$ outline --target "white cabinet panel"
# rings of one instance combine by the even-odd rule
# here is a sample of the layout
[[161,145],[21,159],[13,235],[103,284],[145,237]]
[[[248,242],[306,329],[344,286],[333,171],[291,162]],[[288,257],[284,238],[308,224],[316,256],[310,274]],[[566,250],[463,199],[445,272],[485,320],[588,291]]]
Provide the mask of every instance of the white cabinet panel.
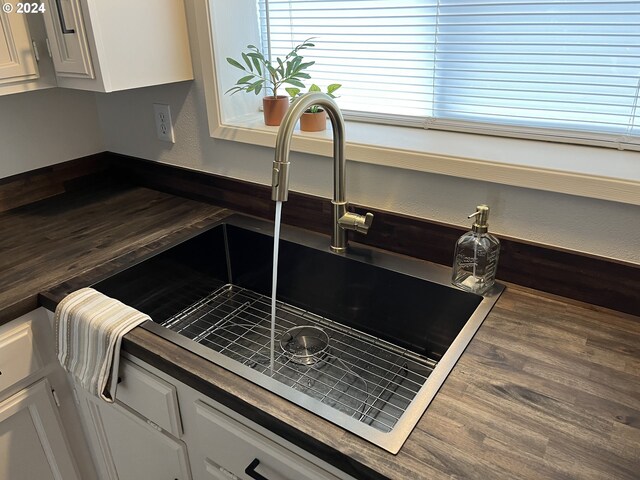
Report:
[[42,363],[35,347],[30,322],[16,324],[13,322],[0,327],[0,394],[6,389],[33,374],[42,368]]
[[46,11],[44,17],[49,36],[51,52],[57,75],[61,77],[95,78],[85,30],[81,5],[79,0],[46,0]]
[[261,478],[246,473],[247,468],[271,480],[336,480],[336,478],[305,459],[288,450],[201,401],[195,401],[195,408],[197,415],[197,432],[201,445],[200,450],[204,455],[205,471],[213,478],[222,478],[229,472],[241,479]]
[[102,92],[109,92],[194,79],[193,78],[184,0],[44,0],[47,6],[46,24],[57,74],[58,85],[62,87]]
[[[156,368],[134,357],[124,354],[128,361],[176,388],[180,409],[180,414],[184,430],[182,438],[188,450],[193,480],[250,480],[261,475],[270,480],[353,480],[353,478],[329,464],[315,457],[310,453],[283,439],[263,427],[252,422],[241,415],[211,399]],[[244,471],[257,459],[258,463],[252,477]]]
[[[38,70],[32,47],[26,18],[26,14],[19,14],[14,11],[8,14],[0,8],[0,80],[0,85],[28,80],[38,79]],[[12,6],[16,3],[0,0],[0,7],[2,7],[6,4]]]
[[138,480],[142,479],[167,480],[189,480],[191,477],[185,445],[158,430],[136,415],[116,404],[108,404],[102,400],[79,393],[84,399],[85,411],[90,419],[104,461],[105,473],[111,480]]
[[52,395],[47,380],[42,380],[37,383],[17,393],[0,404],[0,466],[0,480],[80,480],[66,443],[53,401]]
[[144,369],[125,359],[121,359],[119,376],[122,382],[118,384],[116,399],[136,411],[176,437],[181,437],[182,430],[175,387]]

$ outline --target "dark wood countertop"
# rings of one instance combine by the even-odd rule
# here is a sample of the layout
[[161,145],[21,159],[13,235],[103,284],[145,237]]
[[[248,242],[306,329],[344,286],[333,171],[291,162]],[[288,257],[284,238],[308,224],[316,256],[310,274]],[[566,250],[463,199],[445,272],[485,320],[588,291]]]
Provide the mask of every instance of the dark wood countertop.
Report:
[[[543,479],[573,478],[640,479],[640,318],[509,285],[399,453],[395,456],[219,367],[138,327],[126,336],[124,348],[331,463],[359,478],[436,479],[453,478],[508,479],[520,478]],[[221,208],[139,187],[118,187],[68,194],[0,214],[0,324],[36,308],[38,293],[59,286],[58,291],[86,285],[193,234],[229,214]]]
[[121,257],[130,263],[143,253],[144,247],[160,247],[162,243],[216,221],[225,209],[141,187],[105,186],[98,188],[73,192],[0,213],[0,324],[38,307],[39,293]]

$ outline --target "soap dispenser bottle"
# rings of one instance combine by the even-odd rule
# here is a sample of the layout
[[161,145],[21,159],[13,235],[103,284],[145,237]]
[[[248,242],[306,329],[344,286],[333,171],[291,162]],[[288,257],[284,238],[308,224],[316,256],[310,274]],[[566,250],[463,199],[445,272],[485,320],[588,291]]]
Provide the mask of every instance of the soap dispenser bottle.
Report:
[[456,243],[453,266],[452,283],[464,290],[478,294],[484,294],[494,285],[500,246],[499,240],[492,235],[488,233],[488,223],[489,207],[485,205],[478,205],[475,213],[468,216],[468,218],[475,217],[472,227],[472,231],[465,233]]

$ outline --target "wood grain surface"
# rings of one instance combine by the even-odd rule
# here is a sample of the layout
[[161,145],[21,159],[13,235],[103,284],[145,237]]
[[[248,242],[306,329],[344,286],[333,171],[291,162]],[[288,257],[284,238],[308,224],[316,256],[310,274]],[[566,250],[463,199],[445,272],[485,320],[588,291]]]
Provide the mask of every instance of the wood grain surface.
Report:
[[104,177],[105,173],[110,167],[110,155],[105,152],[73,160],[0,179],[0,213],[11,209],[83,187],[92,182],[101,181]]
[[640,472],[640,321],[629,315],[562,301],[510,285],[505,291],[399,453],[395,456],[227,371],[140,328],[126,336],[125,349],[357,478],[424,479],[638,479]]
[[[432,479],[468,478],[473,479],[638,479],[640,470],[640,322],[637,317],[509,285],[397,456],[391,454],[193,354],[138,328],[126,336],[124,345],[127,350],[325,460],[357,478]],[[228,212],[218,207],[139,187],[108,188],[72,193],[0,214],[0,323],[36,307],[36,293],[59,284],[58,292],[90,284],[212,224]],[[56,293],[47,298],[55,307]]]
[[8,211],[0,214],[0,324],[38,307],[37,294],[102,264],[157,241],[206,219],[216,219],[222,208],[139,187],[121,187],[105,186],[70,193]]

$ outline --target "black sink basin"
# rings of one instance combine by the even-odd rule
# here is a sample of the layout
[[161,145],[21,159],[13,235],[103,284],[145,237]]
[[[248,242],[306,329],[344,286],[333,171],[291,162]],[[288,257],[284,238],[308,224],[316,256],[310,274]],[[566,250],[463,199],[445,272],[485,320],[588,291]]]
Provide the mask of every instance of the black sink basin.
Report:
[[[95,285],[96,289],[149,314],[154,321],[145,327],[289,399],[393,452],[398,450],[424,411],[501,292],[503,287],[497,286],[483,297],[459,290],[449,285],[450,269],[405,257],[362,247],[352,244],[347,255],[329,252],[327,237],[291,228],[283,228],[278,273],[279,335],[292,326],[311,324],[327,330],[331,345],[329,356],[312,368],[301,369],[279,356],[279,378],[266,367],[269,355],[263,332],[270,321],[268,299],[271,294],[273,242],[271,223],[234,215],[222,223],[195,237]],[[320,391],[316,384],[339,374],[348,377],[348,384],[336,386],[339,393]],[[319,403],[300,400],[301,390]],[[236,352],[225,355],[230,343]]]

